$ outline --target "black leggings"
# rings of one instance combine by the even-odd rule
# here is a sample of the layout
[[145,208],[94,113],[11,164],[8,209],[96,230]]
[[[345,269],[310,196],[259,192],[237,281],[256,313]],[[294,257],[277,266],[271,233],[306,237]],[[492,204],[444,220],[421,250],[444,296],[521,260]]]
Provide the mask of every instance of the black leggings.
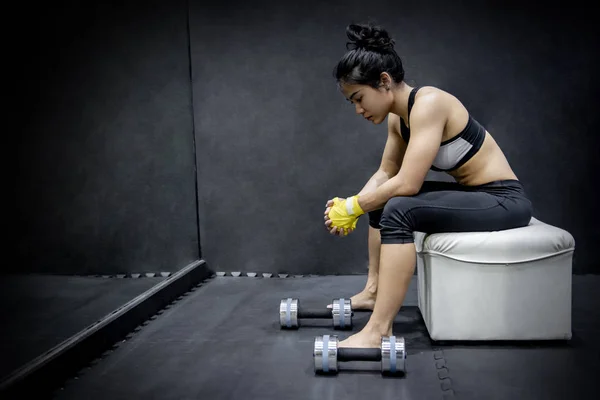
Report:
[[500,180],[477,186],[467,186],[452,182],[425,181],[418,194],[411,196],[400,196],[390,199],[383,208],[369,212],[369,226],[380,230],[382,244],[414,243],[413,231],[427,233],[456,232],[495,231],[527,226],[532,216],[532,204],[526,194],[522,184],[517,180]]

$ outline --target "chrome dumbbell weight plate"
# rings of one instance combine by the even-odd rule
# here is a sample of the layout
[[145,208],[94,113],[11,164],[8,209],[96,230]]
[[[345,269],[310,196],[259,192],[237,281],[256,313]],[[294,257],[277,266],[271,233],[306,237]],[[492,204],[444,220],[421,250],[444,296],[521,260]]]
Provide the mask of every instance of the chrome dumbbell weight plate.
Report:
[[313,355],[314,367],[315,373],[322,374],[336,374],[338,371],[338,365],[337,363],[339,338],[335,335],[324,335],[315,337]]
[[352,329],[352,318],[353,314],[350,299],[341,298],[333,300],[332,305],[333,327],[339,329]]
[[280,324],[282,328],[289,329],[294,329],[298,328],[298,299],[287,298],[282,300],[281,299],[279,312],[280,316]]
[[381,342],[381,370],[383,375],[390,376],[402,375],[405,374],[406,369],[406,356],[405,341],[403,337],[389,336],[391,337],[382,337]]

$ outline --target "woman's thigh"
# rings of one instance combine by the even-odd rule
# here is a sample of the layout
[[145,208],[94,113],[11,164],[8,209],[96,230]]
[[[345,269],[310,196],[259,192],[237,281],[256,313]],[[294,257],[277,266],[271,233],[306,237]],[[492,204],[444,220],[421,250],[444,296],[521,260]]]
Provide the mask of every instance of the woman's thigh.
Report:
[[521,183],[514,181],[502,181],[476,188],[465,186],[452,182],[444,182],[426,181],[417,195],[411,196],[401,196],[390,199],[383,209],[371,211],[369,215],[369,223],[373,228],[382,229],[382,222],[387,228],[381,233],[392,232],[398,233],[402,230],[406,237],[408,232],[417,231],[429,233],[472,231],[488,231],[508,229],[527,225],[531,218],[531,202],[527,197]]
[[[454,182],[440,181],[425,181],[422,185],[420,190],[418,196],[424,193],[444,191],[463,191],[465,190],[464,186]],[[377,229],[380,228],[379,224],[385,205],[380,208],[369,212],[369,225]]]
[[392,198],[384,207],[380,224],[388,226],[404,226],[411,230],[429,233],[475,231],[491,231],[509,229],[527,225],[531,217],[531,203],[525,198],[506,196],[480,191],[458,190],[437,190],[433,191],[424,191],[414,196]]
[[[466,190],[465,186],[459,184],[455,182],[439,181],[425,181],[422,185],[420,190],[418,194],[414,196],[410,196],[410,198],[422,198],[424,193],[439,192],[446,192],[450,191],[455,192],[461,192]],[[379,224],[385,205],[378,209],[369,212],[369,225],[377,229],[381,228]],[[409,198],[407,197],[401,197],[404,198]]]

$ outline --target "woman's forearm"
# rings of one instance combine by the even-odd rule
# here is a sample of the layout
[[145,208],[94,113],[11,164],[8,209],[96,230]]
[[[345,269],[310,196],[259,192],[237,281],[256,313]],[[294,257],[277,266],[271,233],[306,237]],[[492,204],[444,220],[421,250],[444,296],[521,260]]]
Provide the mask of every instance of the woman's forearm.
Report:
[[380,186],[391,178],[383,171],[379,169],[369,180],[366,184],[358,194],[360,196],[369,193],[373,192]]

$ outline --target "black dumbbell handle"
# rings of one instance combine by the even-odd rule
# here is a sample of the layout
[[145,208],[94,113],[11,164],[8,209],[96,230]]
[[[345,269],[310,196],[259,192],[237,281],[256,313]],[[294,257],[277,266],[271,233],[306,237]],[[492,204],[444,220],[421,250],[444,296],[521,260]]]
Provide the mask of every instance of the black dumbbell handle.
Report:
[[300,308],[298,310],[298,318],[323,318],[327,319],[328,318],[332,318],[332,310],[330,309],[318,310],[304,310]]
[[342,347],[337,349],[337,361],[381,361],[381,349],[377,348],[350,348]]

